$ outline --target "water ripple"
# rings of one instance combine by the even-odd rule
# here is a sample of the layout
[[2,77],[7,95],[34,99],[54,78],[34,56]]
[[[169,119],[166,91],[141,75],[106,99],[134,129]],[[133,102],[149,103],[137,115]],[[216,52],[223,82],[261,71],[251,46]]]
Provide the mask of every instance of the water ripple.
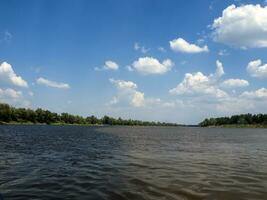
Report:
[[31,199],[35,200],[64,199],[76,200],[98,199],[113,200],[128,199],[143,199],[150,200],[163,199],[167,200],[178,199],[185,200],[212,199],[267,199],[267,133],[266,129],[179,128],[167,127],[99,127],[65,126],[0,126],[0,191],[6,199],[19,200],[26,200]]

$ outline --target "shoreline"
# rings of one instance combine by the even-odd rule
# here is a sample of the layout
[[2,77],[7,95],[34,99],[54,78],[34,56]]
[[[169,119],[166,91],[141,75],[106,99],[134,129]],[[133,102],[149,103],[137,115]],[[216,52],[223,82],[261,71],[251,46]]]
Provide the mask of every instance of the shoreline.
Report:
[[[97,127],[131,127],[188,127],[190,126],[175,125],[177,126],[165,125],[166,126],[162,125],[118,125],[100,124],[76,124],[58,123],[50,123],[52,124],[41,123],[23,122],[0,122],[0,126],[11,125],[27,125],[32,126],[36,125],[49,126],[80,126]],[[196,127],[200,127],[198,126],[193,126]]]
[[43,123],[22,122],[0,122],[0,126],[3,125],[27,125],[32,126],[37,125],[41,125],[46,126],[44,125],[53,126],[79,126],[98,127],[141,127],[173,127],[192,128],[256,128],[254,129],[261,128],[266,128],[267,130],[267,125],[255,124],[240,125],[236,124],[230,124],[215,126],[203,126],[203,127],[195,125],[179,125],[175,126],[153,125],[117,125],[99,124],[76,124],[58,123],[53,123],[49,124]]
[[230,124],[225,124],[227,125],[212,126],[204,126],[201,128],[256,128],[254,129],[261,128],[267,128],[267,125],[255,124],[244,125],[240,124],[241,125],[237,124],[232,124],[234,125]]

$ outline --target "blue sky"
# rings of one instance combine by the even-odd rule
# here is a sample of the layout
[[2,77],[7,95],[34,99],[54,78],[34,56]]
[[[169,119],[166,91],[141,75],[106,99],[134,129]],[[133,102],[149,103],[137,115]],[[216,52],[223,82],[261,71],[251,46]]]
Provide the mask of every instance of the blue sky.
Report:
[[39,107],[58,112],[68,112],[85,116],[93,114],[99,116],[108,115],[119,117],[185,123],[198,123],[204,118],[251,112],[251,113],[266,112],[267,94],[267,10],[267,1],[218,0],[208,1],[142,0],[130,1],[120,0],[84,1],[80,0],[64,1],[41,0],[25,1],[1,0],[0,5],[0,101],[9,103],[15,106]]

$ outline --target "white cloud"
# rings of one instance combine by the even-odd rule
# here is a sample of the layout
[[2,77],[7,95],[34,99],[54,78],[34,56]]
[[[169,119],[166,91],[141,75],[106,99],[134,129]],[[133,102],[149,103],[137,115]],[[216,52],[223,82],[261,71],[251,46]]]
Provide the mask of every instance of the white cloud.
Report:
[[137,89],[137,86],[134,82],[130,81],[118,80],[110,79],[111,84],[112,83],[119,89],[126,90],[124,89],[129,90],[133,90]]
[[186,53],[194,53],[209,52],[208,46],[206,45],[202,47],[198,46],[194,44],[191,44],[186,41],[182,38],[178,38],[169,42],[170,44],[170,48],[174,51],[176,51]]
[[256,48],[267,47],[267,7],[263,7],[260,5],[242,5],[239,7],[234,6],[236,5],[232,5],[223,10],[222,16],[214,20],[212,27],[213,31],[212,35],[214,40],[228,45],[244,49],[249,48]]
[[132,96],[131,104],[135,107],[139,107],[144,106],[145,100],[144,93],[137,91],[133,93],[133,98]]
[[53,81],[40,77],[41,78],[38,78],[36,82],[41,85],[44,85],[50,87],[62,89],[68,89],[70,88],[69,84],[65,83],[60,83]]
[[5,89],[1,89],[0,87],[0,102],[3,103],[7,103],[11,105],[23,106],[27,107],[31,104],[26,100],[25,100],[21,91],[19,91],[9,88]]
[[253,99],[259,99],[263,98],[267,99],[267,89],[265,88],[261,88],[255,91],[247,91],[242,93],[241,96],[241,97],[245,97]]
[[219,98],[224,98],[228,96],[226,92],[219,88],[219,84],[216,82],[218,81],[220,77],[224,75],[224,71],[223,66],[221,62],[217,60],[216,63],[216,70],[215,74],[205,75],[201,72],[193,73],[186,73],[182,82],[178,84],[175,88],[169,90],[170,94],[187,96],[196,97],[200,97],[202,96],[210,98],[210,97]]
[[218,112],[219,115],[229,115],[241,113],[251,112],[251,110],[257,112],[256,109],[257,107],[261,107],[254,102],[244,98],[236,97],[230,97],[226,99],[217,103],[214,108],[215,112]]
[[132,106],[137,107],[141,107],[145,105],[145,100],[144,93],[140,92],[137,90],[137,86],[134,82],[130,81],[118,80],[110,79],[110,82],[115,85],[118,90],[118,96],[113,98],[109,104],[111,105],[116,104],[123,101],[130,104]]
[[218,60],[216,62],[216,71],[215,75],[216,77],[220,77],[224,75],[225,73],[223,68],[223,64]]
[[119,66],[116,62],[109,60],[105,62],[104,68],[108,70],[118,70],[119,68]]
[[196,96],[194,95],[200,96],[204,95],[205,96],[209,96],[219,98],[223,98],[227,96],[227,93],[220,89],[214,85],[213,85],[212,81],[209,76],[206,76],[200,72],[198,72],[193,74],[189,73],[186,73],[184,78],[183,81],[174,88],[169,91],[172,94],[183,95]]
[[223,80],[222,87],[231,88],[240,87],[244,87],[249,86],[249,82],[247,80],[241,79],[228,79],[224,81]]
[[177,100],[181,101],[183,106],[178,107],[186,112],[184,116],[193,116],[197,114],[200,121],[202,117],[203,118],[220,116],[225,115],[230,115],[249,112],[254,113],[263,112],[267,112],[266,108],[267,100],[267,89],[263,88],[253,91],[247,91],[239,94],[239,91],[225,92],[222,88],[244,87],[249,85],[248,81],[241,79],[231,79],[221,80],[221,78],[224,73],[223,67],[221,62],[217,61],[217,69],[215,73],[208,75],[203,74],[202,72],[192,73],[186,73],[183,80],[173,89],[169,90],[170,94],[177,95]]
[[16,99],[20,98],[22,96],[22,92],[21,91],[17,91],[9,88],[7,89],[1,89],[0,87],[0,95],[1,99],[9,98]]
[[253,77],[267,77],[267,64],[262,64],[262,62],[259,58],[258,60],[255,60],[248,63],[247,70],[249,74]]
[[119,65],[115,62],[110,60],[106,60],[108,61],[105,61],[105,63],[103,67],[95,67],[95,70],[98,71],[107,70],[111,70],[115,71],[119,69]]
[[13,69],[11,65],[9,63],[5,62],[4,61],[1,65],[0,63],[0,79],[8,83],[10,83],[16,86],[23,87],[28,87],[28,85],[26,81],[21,78],[23,77],[16,75],[16,74]]
[[139,73],[146,74],[163,74],[167,72],[172,69],[173,63],[170,59],[168,59],[164,60],[161,64],[156,58],[150,57],[142,57],[137,60],[133,62],[132,66],[134,70],[138,71]]
[[143,47],[145,46],[140,46],[139,43],[135,42],[137,43],[134,43],[134,48],[137,52],[138,51],[140,50],[143,54],[147,53],[150,49]]
[[118,91],[117,95],[111,99],[111,101],[106,105],[114,105],[118,104],[121,106],[123,105],[138,108],[145,108],[147,109],[156,106],[160,106],[167,107],[167,106],[169,102],[165,102],[158,98],[156,98],[146,97],[144,93],[138,90],[138,88],[137,84],[131,81],[119,80],[110,79],[110,82],[114,85],[115,85]]

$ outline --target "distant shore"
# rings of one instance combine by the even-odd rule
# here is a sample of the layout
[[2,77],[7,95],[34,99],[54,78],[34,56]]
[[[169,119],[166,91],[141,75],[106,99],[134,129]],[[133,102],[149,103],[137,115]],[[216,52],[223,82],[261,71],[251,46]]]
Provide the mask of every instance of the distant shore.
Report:
[[267,125],[257,124],[248,124],[246,125],[242,124],[244,125],[240,124],[242,125],[238,124],[228,124],[230,125],[225,124],[227,125],[212,126],[207,126],[202,128],[267,128]]
[[51,123],[49,124],[45,123],[41,123],[25,122],[1,122],[0,120],[0,125],[53,125],[58,126],[56,125],[61,126],[66,125],[81,126],[106,126],[108,125],[100,124],[76,124],[60,123]]
[[38,124],[61,125],[89,125],[87,126],[96,125],[94,126],[103,125],[108,125],[137,126],[177,126],[180,124],[166,122],[152,121],[146,121],[130,119],[126,119],[110,117],[106,115],[101,118],[99,118],[93,115],[85,117],[83,116],[75,115],[64,112],[60,114],[39,108],[35,110],[27,108],[18,108],[11,106],[7,104],[0,103],[0,122],[4,122],[1,124]]
[[267,114],[260,114],[262,113],[257,114],[253,114],[247,113],[248,114],[243,114],[235,115],[228,117],[222,117],[212,118],[206,119],[200,123],[199,122],[199,126],[204,127],[219,127],[238,128],[267,128]]
[[[105,127],[109,126],[111,127],[116,126],[120,126],[139,127],[160,127],[162,126],[156,125],[117,125],[99,124],[77,124],[59,123],[53,123],[49,124],[43,123],[22,122],[1,122],[0,120],[0,126],[3,125],[41,125],[64,126],[83,126],[94,127],[92,126],[99,127]],[[196,127],[203,128],[267,128],[267,125],[255,124],[239,125],[241,124],[231,124],[227,125],[223,125],[213,126],[215,125],[203,127],[196,125],[185,125],[169,126],[170,127],[185,127],[183,128],[189,127],[193,127],[198,128]],[[164,126],[161,127],[168,127],[168,126],[164,125]]]
[[0,120],[0,126],[3,125],[30,125],[28,126],[40,125],[47,126],[45,125],[52,126],[80,126],[97,127],[112,127],[116,126],[116,127],[120,126],[131,127],[198,127],[200,126],[195,126],[177,125],[158,125],[123,125],[115,124],[117,125],[101,124],[78,124],[58,123],[52,123],[48,124],[46,123],[42,123],[24,122],[1,122]]

